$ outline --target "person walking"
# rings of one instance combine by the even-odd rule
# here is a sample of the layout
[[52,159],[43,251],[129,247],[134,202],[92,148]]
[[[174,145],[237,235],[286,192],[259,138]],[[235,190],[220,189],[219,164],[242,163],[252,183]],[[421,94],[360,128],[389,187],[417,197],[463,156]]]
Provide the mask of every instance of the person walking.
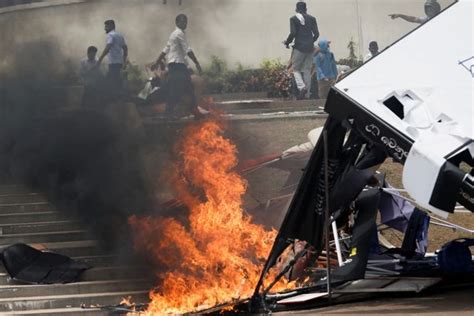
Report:
[[294,42],[291,60],[292,60],[293,74],[299,93],[299,99],[303,99],[308,98],[311,86],[311,71],[314,48],[314,44],[317,40],[319,36],[319,32],[317,24],[316,18],[308,14],[307,13],[307,7],[305,2],[300,1],[296,5],[296,14],[290,18],[290,33],[284,43],[284,44],[288,49],[293,41]]
[[200,64],[188,43],[185,31],[189,22],[187,16],[183,14],[178,14],[175,20],[176,28],[171,34],[166,46],[161,53],[155,64],[159,65],[166,57],[168,65],[168,76],[166,86],[166,90],[168,95],[165,115],[169,117],[174,115],[177,106],[182,102],[188,105],[190,111],[194,114],[195,118],[200,118],[202,115],[198,109],[193,85],[191,79],[191,72],[187,65],[187,56],[193,61],[200,75],[202,71]]
[[106,46],[99,58],[98,65],[100,65],[105,57],[108,56],[109,65],[108,66],[108,71],[106,75],[106,82],[109,92],[113,95],[118,95],[121,91],[123,87],[121,72],[126,64],[128,56],[128,49],[124,37],[116,31],[116,26],[114,20],[108,20],[104,22],[106,35]]
[[330,42],[325,39],[321,39],[318,44],[320,50],[314,58],[314,62],[316,66],[316,70],[318,82],[319,92],[319,98],[326,99],[329,93],[330,88],[336,81],[338,74],[337,67],[334,54],[330,50]]

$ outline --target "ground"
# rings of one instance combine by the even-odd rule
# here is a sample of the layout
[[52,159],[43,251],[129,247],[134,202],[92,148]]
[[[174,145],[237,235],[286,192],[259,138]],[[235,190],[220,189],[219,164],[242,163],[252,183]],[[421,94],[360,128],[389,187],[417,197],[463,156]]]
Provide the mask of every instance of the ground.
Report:
[[401,315],[405,316],[412,315],[447,315],[466,316],[474,314],[474,302],[472,299],[474,292],[473,288],[466,290],[454,290],[411,297],[393,298],[388,297],[364,301],[355,303],[341,304],[315,310],[302,311],[283,313],[276,313],[279,315],[338,315],[391,315],[389,316]]

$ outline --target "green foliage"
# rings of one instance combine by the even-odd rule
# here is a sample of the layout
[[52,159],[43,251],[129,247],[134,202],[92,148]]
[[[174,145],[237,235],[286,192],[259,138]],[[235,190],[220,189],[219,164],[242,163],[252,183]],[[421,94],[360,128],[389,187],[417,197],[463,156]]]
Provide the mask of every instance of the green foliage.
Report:
[[279,60],[264,60],[261,65],[262,70],[263,74],[263,84],[264,88],[268,93],[269,97],[290,97],[291,81],[291,76],[288,70],[286,65]]
[[228,70],[225,61],[216,56],[211,56],[211,60],[210,64],[203,68],[203,76],[206,81],[206,86],[209,93],[219,93],[223,91],[225,83],[225,78],[227,75]]
[[218,57],[214,55],[212,56],[211,57],[211,63],[205,67],[204,72],[205,73],[210,76],[219,76],[227,72],[228,68],[226,62]]
[[133,64],[129,62],[127,66],[123,72],[123,76],[127,82],[128,88],[131,92],[135,94],[139,92],[143,88],[145,84],[147,79],[145,74],[141,67],[135,64]]
[[205,67],[203,72],[203,76],[206,81],[206,85],[207,93],[225,93],[248,92],[266,91],[271,97],[288,97],[291,81],[286,69],[286,66],[278,60],[264,60],[259,69],[252,69],[246,68],[240,63],[236,65],[235,69],[230,70],[225,62],[216,56],[212,56],[210,64]]
[[261,64],[260,67],[265,70],[279,70],[286,69],[286,65],[285,65],[278,59],[274,60],[268,59],[264,59]]

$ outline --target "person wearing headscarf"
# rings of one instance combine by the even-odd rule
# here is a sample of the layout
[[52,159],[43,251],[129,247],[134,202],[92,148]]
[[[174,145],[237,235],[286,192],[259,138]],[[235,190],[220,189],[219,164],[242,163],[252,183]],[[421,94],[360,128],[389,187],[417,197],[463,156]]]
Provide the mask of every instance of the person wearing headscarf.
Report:
[[319,98],[326,99],[329,92],[330,88],[336,81],[338,74],[336,62],[335,58],[334,53],[330,51],[330,41],[325,39],[321,39],[318,44],[319,48],[319,51],[314,58],[314,62],[316,67],[316,72],[318,81],[319,93]]
[[293,74],[299,93],[299,99],[303,99],[309,97],[309,93],[311,86],[311,73],[314,44],[319,37],[319,33],[316,18],[307,13],[307,7],[305,2],[300,1],[296,5],[296,14],[290,18],[290,33],[287,38],[283,43],[288,49],[293,42],[292,59]]

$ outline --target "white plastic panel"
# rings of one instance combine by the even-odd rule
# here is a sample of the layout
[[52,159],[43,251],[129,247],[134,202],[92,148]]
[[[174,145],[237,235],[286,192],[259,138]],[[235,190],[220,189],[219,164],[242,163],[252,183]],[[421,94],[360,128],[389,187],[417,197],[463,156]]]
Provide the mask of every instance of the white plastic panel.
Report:
[[[450,134],[472,139],[474,135],[474,74],[470,72],[474,70],[474,57],[460,65],[460,62],[474,56],[474,0],[460,0],[440,14],[420,27],[368,62],[355,72],[337,84],[336,88],[386,122],[416,141],[418,134],[413,128],[429,129],[434,128],[436,132]],[[423,114],[415,124],[410,124],[409,115],[403,122],[381,103],[388,96],[399,91],[410,91],[423,101],[416,111]],[[421,121],[425,121],[427,116],[432,119],[431,126],[426,126],[426,121],[420,126]],[[443,121],[444,117],[450,122]]]

